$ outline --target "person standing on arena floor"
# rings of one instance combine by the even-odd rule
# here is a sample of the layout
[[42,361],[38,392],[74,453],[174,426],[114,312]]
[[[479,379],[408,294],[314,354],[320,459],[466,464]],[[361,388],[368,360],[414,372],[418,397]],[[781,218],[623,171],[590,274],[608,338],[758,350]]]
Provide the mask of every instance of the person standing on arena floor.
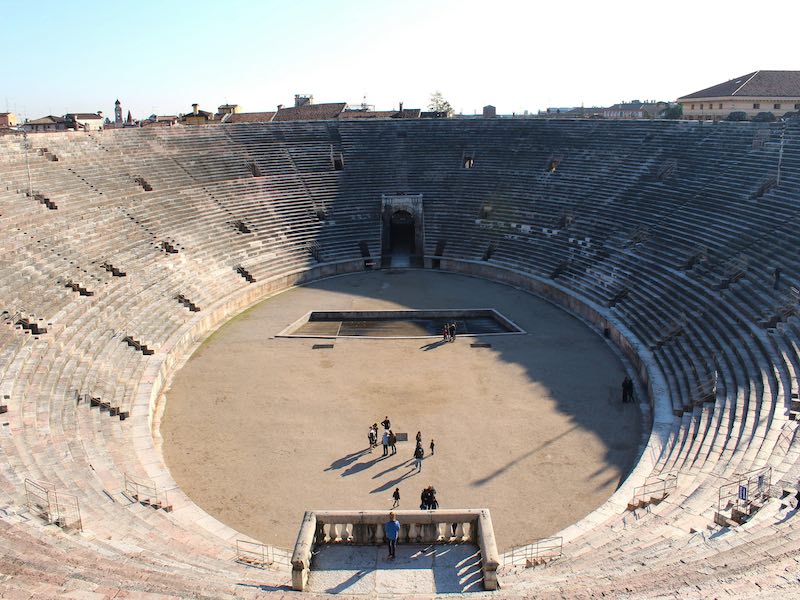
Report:
[[424,451],[420,443],[416,447],[414,454],[415,464],[417,472],[421,472],[422,462],[424,455]]
[[430,446],[431,455],[434,455],[435,445],[434,441],[435,440],[431,439]]
[[394,501],[392,508],[395,508],[399,506],[400,498],[400,496],[399,487],[397,487],[394,492],[392,496]]
[[389,432],[388,430],[384,430],[382,437],[383,455],[384,457],[388,456],[389,436]]
[[385,430],[389,430],[391,427],[390,421],[388,416],[386,416],[384,420],[381,423]]
[[422,443],[422,438],[421,433],[419,430],[416,435],[416,443],[417,445],[421,445]]
[[456,337],[456,324],[457,323],[453,322],[449,325],[449,340],[450,342],[454,342]]
[[395,455],[397,451],[396,450],[397,437],[396,436],[391,429],[390,431],[389,429],[389,445],[391,448],[391,455]]
[[389,514],[389,521],[386,522],[384,526],[388,547],[390,559],[395,559],[396,545],[400,529],[400,524],[396,517],[396,513],[392,511]]
[[444,343],[449,341],[449,324],[445,323],[442,328],[443,339]]
[[368,439],[369,449],[370,453],[371,453],[375,445],[375,433],[374,429],[370,426],[368,433]]

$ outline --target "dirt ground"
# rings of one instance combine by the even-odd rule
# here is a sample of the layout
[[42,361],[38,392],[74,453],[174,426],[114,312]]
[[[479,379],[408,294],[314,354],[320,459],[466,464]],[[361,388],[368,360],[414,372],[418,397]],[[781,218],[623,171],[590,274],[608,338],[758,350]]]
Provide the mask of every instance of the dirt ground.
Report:
[[[292,548],[305,509],[390,509],[394,488],[400,487],[401,508],[419,508],[422,487],[434,485],[441,508],[490,508],[500,551],[546,536],[582,518],[611,495],[634,463],[641,434],[638,406],[619,402],[623,365],[601,337],[566,313],[524,291],[474,278],[431,271],[410,270],[363,273],[331,278],[275,296],[231,320],[205,342],[177,375],[169,391],[161,429],[165,459],[175,480],[199,506],[228,525],[266,543]],[[525,334],[458,338],[455,343],[441,344],[438,339],[336,339],[333,349],[311,349],[323,340],[274,337],[309,310],[366,310],[402,308],[423,309],[494,308],[525,330]],[[366,441],[369,426],[389,415],[394,432],[407,433],[410,441],[398,443],[396,455],[383,458],[381,446],[370,452]],[[426,455],[420,474],[414,470],[412,456],[416,431],[422,432]],[[475,341],[491,343],[492,348],[470,348]],[[435,456],[427,447],[434,438]]]

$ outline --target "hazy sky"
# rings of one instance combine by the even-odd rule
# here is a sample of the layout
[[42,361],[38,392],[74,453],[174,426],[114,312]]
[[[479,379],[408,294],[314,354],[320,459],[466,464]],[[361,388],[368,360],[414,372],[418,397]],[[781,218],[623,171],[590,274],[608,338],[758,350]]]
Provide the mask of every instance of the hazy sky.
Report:
[[532,111],[551,106],[608,105],[633,98],[670,100],[757,69],[800,69],[798,41],[800,1],[778,0],[765,4],[716,1],[624,2],[465,0],[256,1],[234,0],[157,1],[0,0],[4,20],[0,34],[0,55],[4,60],[0,78],[0,111],[6,108],[28,117],[102,110],[110,116],[117,96],[136,118],[189,111],[194,101],[209,111],[226,102],[239,104],[247,111],[274,110],[277,104],[291,105],[295,93],[313,93],[316,102],[366,102],[380,109],[395,108],[400,100],[408,107],[426,107],[431,93],[438,88],[458,112],[471,113],[490,103],[501,113]]

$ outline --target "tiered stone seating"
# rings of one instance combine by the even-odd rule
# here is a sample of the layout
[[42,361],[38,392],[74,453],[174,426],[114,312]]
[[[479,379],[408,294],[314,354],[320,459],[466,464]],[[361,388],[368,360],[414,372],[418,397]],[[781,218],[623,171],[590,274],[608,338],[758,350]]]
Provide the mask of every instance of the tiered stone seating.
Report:
[[[273,589],[289,582],[287,566],[256,573],[232,562],[235,533],[200,510],[174,484],[158,452],[158,395],[178,364],[217,324],[269,294],[309,278],[364,268],[363,245],[379,256],[381,194],[423,194],[426,264],[512,282],[561,303],[618,342],[645,384],[637,392],[655,426],[638,466],[607,504],[563,532],[564,556],[546,569],[508,572],[501,578],[504,594],[547,597],[591,592],[646,597],[660,587],[678,593],[723,585],[731,596],[748,596],[756,581],[775,594],[796,582],[783,569],[796,566],[797,524],[776,497],[737,530],[715,526],[719,488],[739,474],[771,466],[774,491],[794,489],[800,479],[800,450],[796,441],[800,330],[793,287],[800,287],[795,234],[800,217],[800,125],[510,120],[437,120],[271,123],[30,136],[27,154],[20,137],[0,136],[0,229],[4,238],[0,275],[0,389],[9,413],[0,415],[0,535],[0,570],[13,593],[36,589],[42,594],[135,592],[222,597]],[[25,508],[25,479],[46,481],[80,500],[83,533],[56,532]],[[131,502],[122,492],[126,476],[153,482],[169,495],[172,513]],[[629,512],[633,489],[652,476],[678,475],[670,495]],[[783,271],[780,289],[772,289],[775,265]],[[17,324],[24,320],[42,329],[36,334]],[[331,156],[342,156],[343,170],[336,170]],[[49,198],[50,209],[27,192]],[[92,407],[90,398],[99,398],[108,408]]]

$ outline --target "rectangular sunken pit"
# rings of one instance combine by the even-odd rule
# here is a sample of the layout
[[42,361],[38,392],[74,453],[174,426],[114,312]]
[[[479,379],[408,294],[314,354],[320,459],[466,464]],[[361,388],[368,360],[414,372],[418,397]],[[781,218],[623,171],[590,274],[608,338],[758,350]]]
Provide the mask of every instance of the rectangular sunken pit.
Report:
[[343,337],[366,338],[421,338],[442,336],[443,324],[455,322],[457,327],[457,335],[477,336],[526,333],[519,327],[494,309],[451,309],[449,310],[387,310],[365,311],[311,311],[280,333],[277,337],[332,338]]

